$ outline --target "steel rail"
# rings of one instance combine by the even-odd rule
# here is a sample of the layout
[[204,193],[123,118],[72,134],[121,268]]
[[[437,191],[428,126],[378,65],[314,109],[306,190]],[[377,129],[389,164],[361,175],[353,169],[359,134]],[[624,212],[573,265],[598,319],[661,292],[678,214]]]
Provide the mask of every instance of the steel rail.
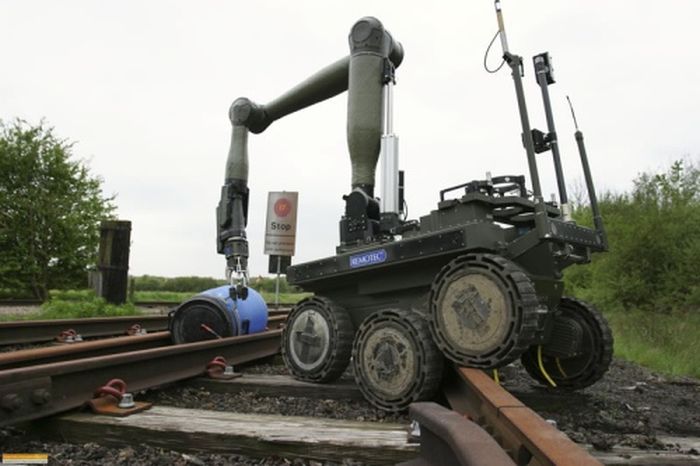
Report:
[[468,417],[481,426],[493,436],[517,465],[560,466],[576,465],[581,466],[602,465],[594,457],[500,386],[481,370],[471,368],[455,367],[451,378],[443,387],[444,393],[453,410]]
[[268,329],[279,329],[283,327],[286,323],[288,315],[288,311],[283,314],[282,313],[275,315],[271,315],[268,317],[268,321],[267,325]]
[[[136,316],[45,320],[0,322],[0,345],[9,345],[46,342],[54,340],[64,330],[73,329],[84,338],[101,337],[119,335],[124,335],[132,325],[137,324],[148,332],[155,332],[168,330],[168,315],[152,315],[150,316]],[[290,311],[287,307],[283,309],[269,309],[269,317],[272,323],[276,317],[286,317]]]
[[[141,335],[133,335],[110,338],[38,348],[34,348],[0,353],[0,371],[13,368],[44,364],[69,360],[99,356],[123,352],[135,351],[165,346],[172,344],[170,331],[164,331]],[[268,329],[276,330],[283,327],[287,319],[287,315],[273,315],[268,318]]]
[[20,350],[9,352],[0,353],[0,371],[14,368],[53,363],[70,360],[100,356],[122,352],[136,351],[171,345],[170,331],[162,331],[143,335],[126,336],[45,347]]
[[[38,306],[43,305],[44,301],[33,299],[0,299],[0,307],[15,306]],[[183,302],[181,301],[165,300],[156,301],[158,300],[150,300],[146,301],[136,301],[132,303],[136,306],[145,307],[156,307],[177,306]],[[284,308],[292,308],[296,303],[280,303],[274,306]],[[196,295],[194,292],[192,296]],[[273,306],[273,304],[269,305]]]
[[[150,301],[135,301],[134,304],[135,306],[144,307],[167,307],[169,306],[174,307],[178,306],[183,303],[187,299],[180,301],[165,300],[163,301],[148,300]],[[277,305],[270,303],[268,305],[270,313],[274,312],[278,309],[283,311],[287,311],[296,304],[294,303],[280,303]],[[196,296],[196,294],[193,294],[192,297]]]
[[36,419],[79,407],[92,398],[94,391],[111,379],[119,378],[125,381],[129,392],[136,392],[204,374],[207,363],[217,356],[223,356],[229,364],[235,365],[279,354],[281,330],[270,330],[265,332],[249,335],[115,354],[6,370],[0,372],[0,426]]
[[147,331],[152,332],[167,330],[168,315],[156,315],[154,316],[135,316],[45,320],[0,322],[0,345],[9,345],[44,342],[53,340],[64,330],[73,329],[84,338],[109,336],[126,334],[128,329],[133,325],[137,324]]

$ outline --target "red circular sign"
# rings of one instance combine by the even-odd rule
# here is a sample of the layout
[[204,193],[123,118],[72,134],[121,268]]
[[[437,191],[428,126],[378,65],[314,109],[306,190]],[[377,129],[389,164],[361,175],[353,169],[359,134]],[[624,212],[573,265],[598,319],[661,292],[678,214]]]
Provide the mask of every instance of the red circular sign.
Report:
[[286,217],[291,212],[292,208],[292,204],[288,199],[284,198],[280,198],[275,202],[274,206],[274,210],[275,214],[279,217]]

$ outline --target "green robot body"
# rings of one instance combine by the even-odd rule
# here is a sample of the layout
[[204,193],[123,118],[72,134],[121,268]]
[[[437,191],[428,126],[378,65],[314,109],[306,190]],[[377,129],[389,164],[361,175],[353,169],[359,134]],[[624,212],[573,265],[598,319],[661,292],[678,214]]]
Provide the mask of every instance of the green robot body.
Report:
[[[349,38],[351,54],[317,73],[268,105],[258,105],[247,99],[236,99],[230,114],[233,130],[226,177],[218,212],[218,250],[226,255],[232,279],[232,294],[244,294],[247,275],[247,131],[259,133],[277,119],[348,90],[347,137],[352,169],[351,192],[344,197],[347,206],[340,222],[340,243],[333,256],[290,266],[287,271],[288,282],[316,295],[294,307],[283,335],[283,355],[290,372],[299,379],[322,383],[340,376],[352,360],[355,377],[366,398],[381,409],[403,410],[412,402],[432,397],[439,387],[444,358],[456,364],[487,369],[499,368],[519,358],[536,381],[569,389],[587,386],[601,378],[610,362],[613,341],[602,315],[587,304],[563,297],[562,271],[570,265],[590,263],[591,254],[608,249],[580,130],[576,136],[595,220],[595,230],[571,222],[547,87],[554,82],[547,54],[535,56],[535,71],[543,96],[549,132],[530,129],[521,78],[522,59],[508,52],[500,5],[496,4],[505,59],[512,70],[533,191],[527,190],[524,176],[501,176],[467,182],[441,191],[437,208],[418,220],[402,220],[402,174],[398,172],[398,141],[393,133],[391,108],[395,69],[403,60],[403,49],[375,18],[362,18],[353,26]],[[551,150],[560,194],[559,202],[543,202],[534,154]],[[382,200],[375,198],[375,168],[381,159]]]

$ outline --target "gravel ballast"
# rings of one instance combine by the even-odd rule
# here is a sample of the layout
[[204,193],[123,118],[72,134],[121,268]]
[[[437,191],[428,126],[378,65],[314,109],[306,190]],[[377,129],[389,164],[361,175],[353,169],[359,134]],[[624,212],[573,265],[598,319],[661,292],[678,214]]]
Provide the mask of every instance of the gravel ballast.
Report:
[[[607,451],[614,445],[625,445],[643,449],[675,449],[661,441],[665,436],[700,437],[700,384],[696,379],[666,378],[626,361],[614,360],[610,370],[600,382],[582,391],[565,393],[538,386],[516,365],[500,371],[504,386],[545,418],[554,420],[559,428],[577,442],[591,444],[598,450]],[[265,397],[249,391],[232,394],[212,393],[195,385],[176,385],[139,395],[137,399],[171,406],[248,413],[311,416],[363,421],[408,423],[407,414],[386,413],[361,400],[322,400],[288,396]],[[127,465],[167,464],[246,465],[333,465],[338,463],[271,458],[249,458],[232,455],[192,455],[140,445],[132,445],[121,448],[108,448],[93,444],[78,445],[55,442],[43,442],[18,429],[0,430],[0,451],[48,452],[52,459],[51,464],[82,465],[101,463]],[[244,373],[269,374],[287,373],[282,365],[265,364],[241,368]],[[693,455],[699,452],[678,450]],[[353,378],[347,371],[343,378]],[[361,464],[349,461],[343,464]]]

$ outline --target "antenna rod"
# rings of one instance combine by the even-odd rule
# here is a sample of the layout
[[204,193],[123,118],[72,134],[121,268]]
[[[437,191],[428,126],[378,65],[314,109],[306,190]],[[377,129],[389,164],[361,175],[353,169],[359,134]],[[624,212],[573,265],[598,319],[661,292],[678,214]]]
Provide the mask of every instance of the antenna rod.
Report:
[[576,128],[575,137],[577,144],[583,171],[592,212],[594,225],[604,249],[608,250],[608,241],[598,203],[589,164],[584,142],[583,133],[579,130],[574,111],[573,106],[568,96],[567,99]]
[[540,182],[535,155],[534,144],[526,104],[522,81],[522,57],[509,53],[501,7],[500,0],[495,0],[495,5],[504,58],[510,67],[514,82],[522,129],[522,137],[526,152],[530,174],[533,194],[536,206],[543,212],[544,207]]
[[505,29],[503,17],[502,13],[501,8],[500,0],[495,0],[495,7],[497,16],[497,20],[499,29],[499,34],[504,55],[510,52],[509,51]]

